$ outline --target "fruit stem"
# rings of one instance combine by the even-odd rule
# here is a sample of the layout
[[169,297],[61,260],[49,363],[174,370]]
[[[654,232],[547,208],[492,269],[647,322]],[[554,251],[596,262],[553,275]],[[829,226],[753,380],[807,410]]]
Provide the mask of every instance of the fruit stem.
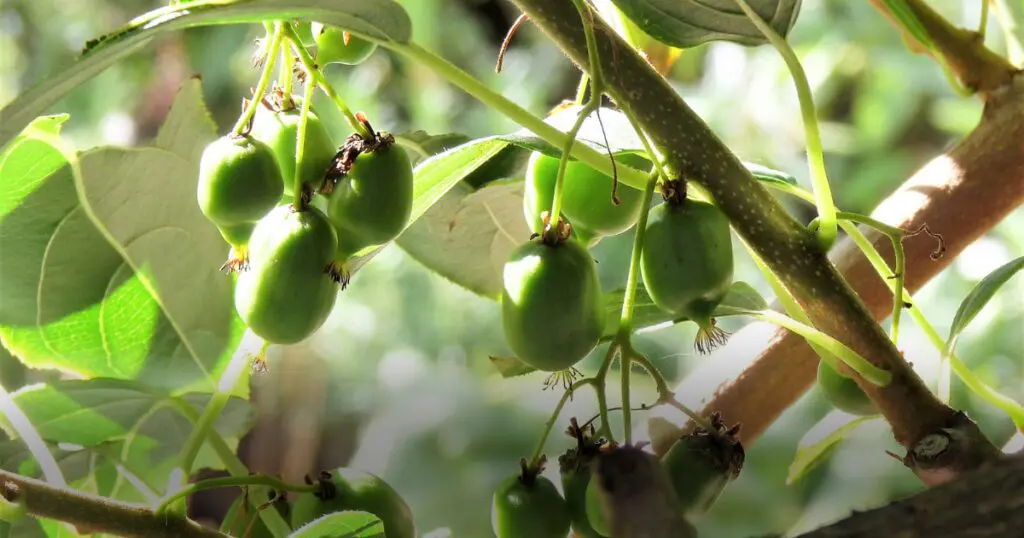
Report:
[[[552,205],[547,228],[553,233],[557,231],[561,207],[561,200],[564,187],[564,178],[571,151],[576,139],[577,134],[586,118],[591,113],[598,108],[600,97],[595,98],[596,93],[592,91],[590,99],[580,110],[573,126],[568,133],[568,138],[562,150],[557,173]],[[593,89],[596,89],[596,84]]]
[[599,416],[602,423],[600,428],[595,435],[599,436],[603,436],[611,442],[615,442],[608,419],[609,415],[606,396],[606,377],[612,363],[615,359],[616,354],[620,351],[620,347],[618,343],[613,341],[610,346],[597,373],[594,377],[593,385],[597,396]]
[[651,377],[654,380],[659,397],[659,403],[670,405],[679,410],[689,417],[692,421],[700,427],[712,432],[718,431],[708,420],[701,416],[691,409],[677,400],[659,370],[644,356],[630,347],[628,351],[630,355],[630,361],[635,362],[643,368]]
[[837,214],[826,172],[817,116],[810,87],[804,70],[797,56],[786,40],[777,33],[753,10],[745,0],[735,0],[751,21],[764,35],[779,52],[790,71],[795,84],[804,125],[811,179],[819,217],[821,221],[817,236],[823,248],[826,252],[834,243],[837,237]]
[[278,77],[281,82],[282,92],[284,96],[285,109],[290,107],[286,105],[293,105],[292,94],[294,86],[294,76],[295,57],[289,50],[288,46],[282,48],[283,59]]
[[261,106],[261,102],[270,82],[281,44],[283,23],[275,21],[273,30],[266,52],[267,56],[262,73],[255,91],[245,110],[231,131],[238,136],[246,132],[249,124],[252,120],[258,107]]
[[643,194],[641,205],[642,210],[636,225],[630,262],[628,272],[621,313],[617,340],[623,343],[628,343],[630,334],[632,330],[634,303],[640,277],[641,257],[650,205],[660,172],[656,171],[651,174]]
[[[552,233],[557,233],[561,206],[561,200],[564,187],[564,177],[567,166],[576,137],[585,119],[600,106],[603,93],[600,63],[592,21],[593,14],[583,0],[573,0],[576,7],[582,19],[588,50],[588,55],[590,71],[590,94],[586,103],[580,110],[573,126],[570,130],[560,158],[549,219],[547,228]],[[585,77],[581,82],[581,87],[585,87]],[[580,100],[580,91],[577,91],[577,100]]]
[[302,170],[302,166],[309,120],[309,113],[315,85],[312,81],[307,80],[302,103],[296,143],[296,157],[293,200],[293,207],[300,211],[305,208],[306,202],[303,194],[304,190]]
[[247,476],[237,476],[221,477],[203,480],[190,484],[186,487],[165,498],[153,511],[157,514],[162,514],[172,502],[188,497],[195,493],[206,490],[237,486],[260,485],[269,487],[279,491],[306,492],[313,492],[318,489],[318,485],[308,484],[298,484],[288,483],[274,477],[261,475],[251,475]]
[[543,451],[547,439],[554,426],[563,407],[572,396],[577,389],[586,385],[591,385],[595,383],[596,378],[585,378],[574,383],[566,389],[545,425],[544,431],[531,457],[530,462],[538,461]]
[[371,139],[372,135],[363,123],[359,122],[347,105],[328,82],[304,46],[295,30],[289,25],[284,28],[285,36],[299,55],[299,59],[308,75],[335,104],[352,128],[365,139]]
[[574,101],[577,106],[581,106],[585,103],[587,91],[589,81],[589,77],[586,73],[582,73]]

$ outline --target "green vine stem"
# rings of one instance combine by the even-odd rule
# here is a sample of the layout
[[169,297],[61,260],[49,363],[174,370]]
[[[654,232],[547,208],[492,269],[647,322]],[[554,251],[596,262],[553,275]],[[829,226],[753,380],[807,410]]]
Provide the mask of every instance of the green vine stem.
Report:
[[302,103],[301,108],[296,145],[296,157],[293,200],[293,207],[296,209],[302,209],[305,202],[303,198],[304,187],[302,183],[303,182],[302,165],[304,155],[307,130],[309,119],[309,113],[314,90],[316,86],[311,81],[307,80]]
[[981,9],[978,33],[980,41],[984,42],[986,36],[989,16],[989,0],[981,0]]
[[783,327],[811,341],[838,358],[853,370],[874,385],[885,387],[893,380],[891,372],[879,368],[868,361],[844,344],[810,325],[802,323],[787,316],[771,310],[754,311],[750,310],[741,310],[746,314],[758,319]]
[[549,436],[562,410],[567,402],[578,389],[587,385],[594,385],[596,378],[586,378],[573,383],[563,394],[548,420],[545,422],[545,428],[537,445],[531,457],[531,462],[538,461],[543,452],[544,447]]
[[[243,351],[242,345],[230,361],[218,382],[218,386],[196,422],[182,450],[180,463],[173,473],[184,483],[192,472],[194,463],[201,449],[214,429],[214,424],[229,401],[231,393],[247,370],[253,356]],[[269,343],[264,342],[257,356],[263,356]],[[246,340],[243,336],[243,345]]]
[[350,125],[355,131],[365,138],[371,138],[371,134],[364,124],[357,119],[343,99],[339,96],[324,76],[309,53],[303,45],[300,38],[291,25],[284,25],[285,36],[291,44],[293,49],[298,53],[299,60],[311,80],[310,84],[315,82],[334,103]]
[[38,464],[46,481],[56,486],[66,487],[66,482],[59,466],[38,432],[4,387],[0,384],[0,415],[5,416],[19,438],[23,441]]
[[[573,0],[581,17],[587,41],[590,67],[589,79],[590,91],[589,99],[579,112],[573,126],[568,133],[568,138],[563,148],[559,163],[548,224],[553,233],[557,234],[564,184],[564,178],[571,153],[576,137],[586,118],[600,107],[603,92],[599,58],[595,39],[593,33],[593,16],[583,0]],[[585,88],[585,78],[581,83],[581,87]],[[582,92],[578,92],[577,99],[579,99]]]
[[[884,279],[894,279],[894,298],[891,319],[891,339],[895,345],[898,340],[901,313],[904,307],[904,284],[906,267],[905,252],[902,246],[902,240],[909,232],[899,228],[887,225],[868,216],[850,212],[839,211],[839,219],[867,225],[890,239],[894,250],[895,266],[894,270],[889,275],[882,275]],[[817,224],[817,218],[808,225],[812,230]]]
[[275,22],[273,31],[266,49],[266,58],[262,73],[253,96],[245,110],[231,131],[238,136],[245,132],[249,124],[253,118],[262,99],[269,86],[275,64],[281,47],[282,37],[282,29],[286,24],[279,22]]
[[[211,430],[207,439],[208,444],[230,475],[234,477],[246,477],[251,475],[249,470],[218,432]],[[293,531],[277,510],[258,510],[259,517],[271,532],[275,538],[287,538]],[[191,405],[179,399],[175,399],[173,403],[178,412],[194,425],[198,423],[200,416]],[[262,503],[257,499],[266,497],[266,492],[262,486],[254,486],[249,497],[250,506],[257,511]]]
[[[386,41],[377,41],[381,46],[388,48],[425,67],[430,69],[484,104],[557,147],[566,147],[569,138],[568,134],[556,128],[530,112],[496,92],[453,64],[422,47],[415,44],[403,44]],[[618,175],[619,181],[641,191],[645,187],[648,173],[622,164],[612,165],[607,156],[584,144],[577,144],[572,147],[571,156],[593,168],[610,176]]]
[[[988,403],[1006,413],[1011,419],[1019,430],[1024,431],[1024,406],[994,389],[978,378],[955,354],[947,357],[952,370],[971,391]],[[839,224],[858,248],[861,250],[885,283],[896,296],[896,279],[888,278],[892,273],[887,263],[868,238],[851,222],[841,218]],[[945,341],[927,319],[907,290],[903,288],[899,297],[908,299],[911,317],[938,351],[945,350]],[[813,196],[805,190],[789,184],[772,182],[768,184],[773,188],[813,204]],[[949,402],[949,378],[942,373],[950,369],[940,363],[939,387],[937,391],[939,399],[944,402]],[[902,229],[890,226],[873,219],[864,220],[863,224],[870,227],[876,224],[880,226],[879,232],[891,236],[885,232],[904,233]],[[839,211],[838,215],[845,217],[857,214]]]
[[[1002,394],[975,375],[954,353],[947,357],[954,373],[975,394],[991,405],[1007,414],[1014,423],[1018,430],[1024,432],[1024,406],[1012,399]],[[896,284],[892,280],[884,278],[889,269],[884,259],[871,242],[855,225],[840,222],[844,230],[865,255],[868,260],[890,288],[894,290]],[[945,350],[945,341],[919,308],[914,300],[910,299],[910,313],[915,322],[936,349],[940,351]],[[944,382],[940,374],[939,387],[940,398],[948,402],[948,375]],[[911,296],[904,290],[908,298]]]
[[288,483],[270,476],[256,475],[237,477],[233,476],[208,479],[195,482],[167,497],[153,510],[157,514],[162,514],[172,503],[201,491],[230,487],[259,485],[271,488],[278,491],[305,492],[316,492],[319,486],[312,484],[298,484]]
[[597,431],[597,435],[606,437],[609,441],[614,442],[615,438],[610,428],[606,391],[606,378],[611,365],[614,361],[616,356],[620,351],[620,347],[614,341],[609,347],[598,371],[595,375],[593,383],[597,399],[598,407],[598,412],[601,422],[601,427]]
[[[806,325],[811,325],[811,322],[803,308],[799,304],[774,273],[766,266],[761,258],[744,240],[743,244],[747,249],[749,254],[762,274],[769,283],[778,300],[787,314],[794,319]],[[834,369],[838,369],[841,360],[811,340],[805,340],[809,346],[813,349],[820,359],[825,362]]]
[[813,96],[802,65],[787,41],[771,28],[748,4],[745,0],[735,0],[751,21],[765,36],[780,53],[791,73],[796,89],[804,126],[811,179],[820,223],[818,234],[824,249],[828,250],[834,243],[837,237],[837,216],[825,167],[822,144]]

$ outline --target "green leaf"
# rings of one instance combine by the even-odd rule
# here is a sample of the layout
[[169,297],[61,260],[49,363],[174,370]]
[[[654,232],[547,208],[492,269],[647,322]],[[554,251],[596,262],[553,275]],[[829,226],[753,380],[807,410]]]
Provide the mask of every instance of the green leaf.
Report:
[[459,133],[448,133],[437,135],[433,135],[421,130],[394,135],[397,143],[410,151],[410,157],[414,165],[429,157],[470,141],[470,137]]
[[502,283],[502,268],[513,250],[528,239],[531,233],[523,215],[523,182],[510,180],[491,183],[475,192],[464,182],[458,185],[436,204],[398,239],[398,245],[415,259],[436,273],[473,292],[494,299],[500,295]]
[[535,368],[527,364],[517,357],[510,357],[488,356],[491,362],[499,372],[504,379],[521,376],[536,371]]
[[1024,255],[1007,263],[992,272],[980,281],[962,301],[953,319],[944,353],[945,357],[952,354],[960,336],[967,326],[1002,286],[1024,267]]
[[743,162],[744,167],[758,180],[767,183],[775,183],[784,184],[797,187],[798,183],[795,177],[787,172],[775,170],[765,166],[755,163]]
[[[633,324],[635,332],[649,332],[687,321],[688,318],[671,313],[658,307],[646,291],[642,283],[638,283],[633,312]],[[743,281],[736,281],[731,286],[729,291],[714,313],[714,317],[722,317],[744,315],[740,310],[761,310],[767,307],[767,301],[752,287]],[[606,325],[602,338],[612,338],[618,329],[625,289],[620,288],[605,293]]]
[[[13,394],[15,401],[47,442],[64,476],[72,486],[95,494],[132,502],[149,502],[154,494],[142,495],[135,483],[140,483],[151,492],[163,492],[170,472],[178,463],[179,453],[194,425],[185,414],[196,417],[209,400],[209,394],[192,393],[176,397],[133,382],[113,379],[60,381],[52,385],[27,387]],[[234,396],[214,424],[215,431],[225,439],[229,447],[236,447],[239,440],[253,425],[256,416],[250,404]],[[0,443],[0,467],[28,476],[38,476],[40,467],[20,439]],[[199,466],[217,469],[222,468],[219,459],[205,447],[199,458]],[[11,432],[6,422],[0,420],[0,429]]]
[[841,411],[833,411],[827,415],[806,433],[799,443],[795,457],[789,468],[786,484],[791,486],[826,459],[850,433],[859,426],[871,420],[878,420],[880,416],[858,416],[845,413]]
[[360,511],[342,511],[325,515],[303,526],[290,535],[290,538],[385,538],[384,529],[382,521],[371,513]]
[[169,113],[170,127],[160,132],[155,142],[168,149],[102,147],[83,153],[76,163],[58,162],[59,141],[37,138],[50,148],[18,138],[5,155],[0,174],[0,252],[17,252],[0,258],[0,341],[25,364],[34,368],[54,368],[80,376],[137,379],[152,386],[180,390],[213,390],[245,328],[234,311],[231,279],[218,271],[228,251],[216,228],[203,217],[194,198],[198,173],[197,147],[215,138],[197,79],[184,86]]
[[299,19],[314,20],[343,28],[359,36],[382,41],[407,42],[411,36],[411,21],[401,5],[391,0],[376,0],[369,2],[362,0],[208,0],[157,9],[135,18],[129,24],[90,42],[78,61],[25,91],[0,112],[0,147],[4,146],[37,116],[81,85],[125,57],[140,50],[157,34],[200,26],[246,23],[259,24],[266,20],[281,19]]
[[[613,0],[617,7],[640,28],[652,37],[668,45],[681,48],[690,48],[710,41],[723,40],[746,45],[755,45],[768,42],[763,35],[746,16],[734,0]],[[786,36],[795,23],[801,4],[801,0],[746,0],[750,7],[781,36]]]

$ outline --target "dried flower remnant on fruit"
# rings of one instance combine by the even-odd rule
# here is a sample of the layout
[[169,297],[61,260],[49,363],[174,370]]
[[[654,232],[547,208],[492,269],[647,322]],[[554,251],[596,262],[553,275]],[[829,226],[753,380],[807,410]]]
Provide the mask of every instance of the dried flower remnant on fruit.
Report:
[[364,126],[370,134],[370,139],[365,138],[358,133],[354,133],[346,138],[344,145],[340,148],[326,173],[322,184],[318,190],[320,194],[328,195],[333,192],[338,182],[350,171],[360,154],[387,149],[395,143],[393,134],[376,132],[362,113],[358,113],[356,117]]

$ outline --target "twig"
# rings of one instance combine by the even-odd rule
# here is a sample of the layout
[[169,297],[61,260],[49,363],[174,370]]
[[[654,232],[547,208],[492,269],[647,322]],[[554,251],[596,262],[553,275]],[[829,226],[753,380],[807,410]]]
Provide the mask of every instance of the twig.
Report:
[[224,537],[225,535],[187,519],[169,514],[157,516],[145,506],[119,502],[67,488],[57,487],[38,480],[0,470],[0,494],[9,501],[20,500],[26,504],[29,514],[37,517],[57,520],[74,525],[80,533],[101,533],[132,538],[153,538]]

